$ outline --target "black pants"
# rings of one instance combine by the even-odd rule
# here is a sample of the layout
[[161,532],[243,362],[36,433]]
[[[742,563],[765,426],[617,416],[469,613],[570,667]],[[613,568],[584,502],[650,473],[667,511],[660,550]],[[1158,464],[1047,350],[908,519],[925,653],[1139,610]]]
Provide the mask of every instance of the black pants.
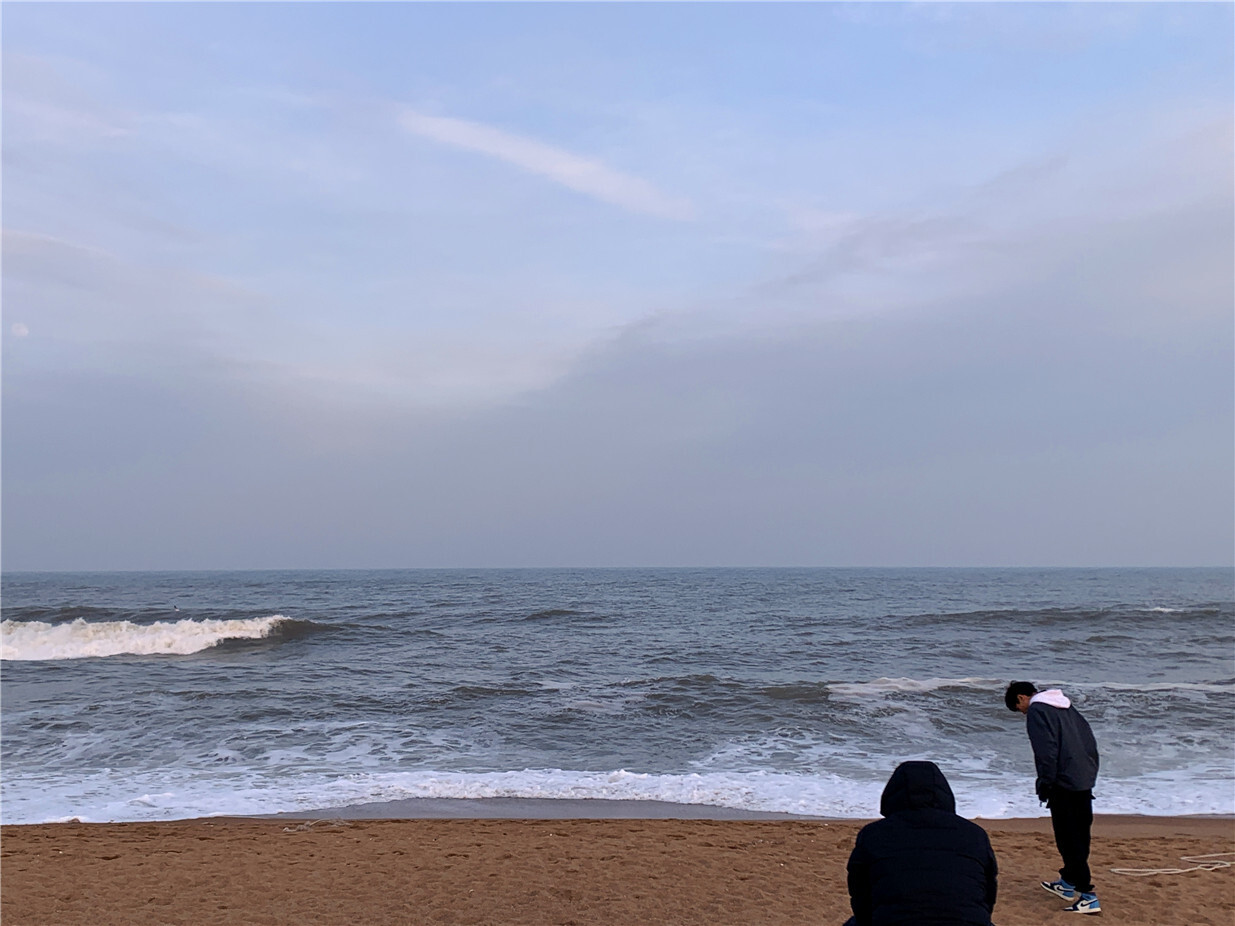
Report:
[[1050,810],[1056,844],[1063,861],[1059,876],[1082,892],[1094,892],[1088,859],[1090,848],[1090,831],[1093,818],[1092,805],[1092,791],[1071,791],[1056,789],[1051,795],[1048,805]]

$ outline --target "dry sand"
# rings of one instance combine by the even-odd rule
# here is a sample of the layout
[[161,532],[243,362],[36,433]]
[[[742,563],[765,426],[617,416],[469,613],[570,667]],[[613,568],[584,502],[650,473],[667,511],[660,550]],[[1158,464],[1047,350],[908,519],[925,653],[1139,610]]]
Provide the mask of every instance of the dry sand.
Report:
[[[849,914],[844,865],[860,824],[853,821],[625,819],[361,819],[313,822],[294,819],[211,819],[184,822],[7,826],[0,829],[0,915],[5,926],[143,926],[147,924],[376,924],[700,924],[815,924],[839,926]],[[1235,851],[1235,822],[1229,819],[1101,817],[1095,822],[1092,861],[1106,922],[1176,926],[1235,923],[1235,868],[1138,878],[1113,874],[1109,868],[1187,868],[1179,857]],[[1058,864],[1047,820],[986,821],[1000,865],[1000,894],[993,921],[1000,926],[1061,923],[1078,920],[1038,886],[1038,880],[1054,877]]]

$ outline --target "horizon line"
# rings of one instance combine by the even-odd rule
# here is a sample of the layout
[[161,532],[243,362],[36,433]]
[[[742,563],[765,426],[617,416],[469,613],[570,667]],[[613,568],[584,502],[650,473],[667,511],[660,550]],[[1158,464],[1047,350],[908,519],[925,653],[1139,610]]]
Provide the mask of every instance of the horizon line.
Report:
[[1223,569],[1235,571],[1235,564],[1097,564],[1075,565],[1047,564],[961,564],[957,565],[923,564],[810,565],[800,564],[763,565],[599,565],[445,566],[296,566],[113,568],[36,568],[0,569],[0,576],[23,574],[210,573],[301,572],[325,572],[504,571],[592,571],[607,570],[674,571],[697,570],[713,571],[736,570],[1055,570],[1074,570]]

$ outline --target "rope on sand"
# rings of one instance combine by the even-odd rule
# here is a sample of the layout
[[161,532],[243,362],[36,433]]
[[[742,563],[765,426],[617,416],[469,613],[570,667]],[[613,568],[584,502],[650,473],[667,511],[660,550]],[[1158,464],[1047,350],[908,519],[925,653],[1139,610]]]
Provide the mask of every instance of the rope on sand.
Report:
[[1117,868],[1109,869],[1114,873],[1131,876],[1148,876],[1158,874],[1180,874],[1192,871],[1214,871],[1232,867],[1233,862],[1218,860],[1222,857],[1235,855],[1235,851],[1194,856],[1180,857],[1181,861],[1198,863],[1189,868],[1143,869]]
[[349,827],[353,825],[352,823],[342,819],[320,819],[306,822],[294,827],[284,827],[283,833],[291,833],[309,831],[315,826],[321,824],[325,824],[331,827]]

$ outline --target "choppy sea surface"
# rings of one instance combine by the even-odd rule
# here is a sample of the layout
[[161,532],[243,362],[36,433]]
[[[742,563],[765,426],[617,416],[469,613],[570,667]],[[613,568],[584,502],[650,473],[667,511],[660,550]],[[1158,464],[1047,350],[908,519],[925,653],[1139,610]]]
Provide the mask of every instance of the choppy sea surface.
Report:
[[875,817],[882,784],[899,761],[924,757],[940,763],[966,816],[1037,816],[1032,759],[1021,716],[1003,707],[1002,688],[1014,678],[1063,689],[1092,723],[1103,755],[1095,810],[1139,814],[1235,814],[1235,572],[1227,569],[602,569],[402,571],[4,574],[3,583],[0,812],[5,822],[159,820],[218,814],[263,814],[413,798],[494,797],[655,800],[835,817]]

